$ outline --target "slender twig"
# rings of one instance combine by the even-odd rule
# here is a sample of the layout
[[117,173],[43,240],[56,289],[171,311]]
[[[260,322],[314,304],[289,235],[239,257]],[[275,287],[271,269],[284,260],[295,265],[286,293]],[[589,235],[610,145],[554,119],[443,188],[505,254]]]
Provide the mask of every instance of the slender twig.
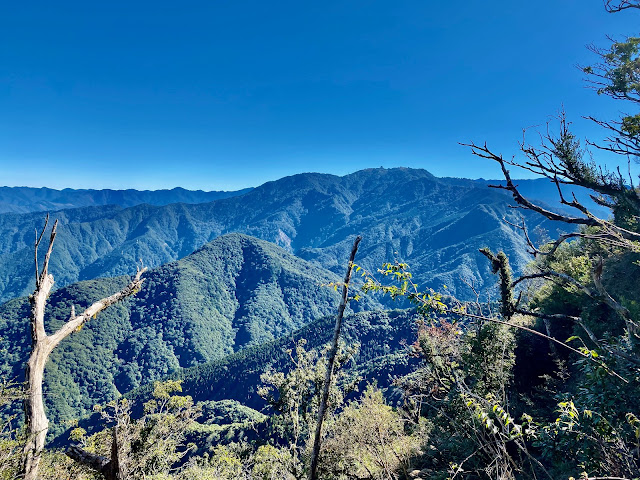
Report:
[[338,344],[342,326],[342,322],[344,314],[348,301],[348,291],[351,274],[353,269],[355,256],[362,238],[361,236],[357,236],[354,242],[343,284],[342,297],[335,323],[334,335],[331,348],[329,352],[325,377],[321,399],[318,412],[318,418],[314,438],[314,442],[310,464],[309,477],[310,480],[316,480],[317,471],[321,442],[321,432],[327,406],[331,381],[338,348]]

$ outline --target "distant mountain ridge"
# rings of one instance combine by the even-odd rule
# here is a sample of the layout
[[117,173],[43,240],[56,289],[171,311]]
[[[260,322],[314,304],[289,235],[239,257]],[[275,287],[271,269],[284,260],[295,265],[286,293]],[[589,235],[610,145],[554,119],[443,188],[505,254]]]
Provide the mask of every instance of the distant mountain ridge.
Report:
[[[61,221],[51,267],[59,287],[81,280],[129,273],[140,260],[152,267],[182,258],[219,235],[230,232],[240,232],[278,244],[297,255],[341,275],[344,268],[345,255],[355,234],[364,235],[357,262],[373,272],[384,262],[398,259],[409,263],[421,285],[439,288],[446,284],[451,294],[470,295],[469,281],[481,290],[495,282],[486,260],[477,250],[487,245],[495,250],[503,249],[508,253],[516,270],[522,268],[529,260],[521,234],[502,219],[517,223],[523,213],[533,233],[538,228],[553,230],[556,226],[534,214],[509,209],[512,200],[504,191],[488,188],[484,182],[467,180],[464,185],[436,178],[425,170],[398,168],[362,170],[342,177],[325,174],[301,174],[266,183],[243,195],[200,204],[140,205],[127,208],[109,206],[62,210],[52,215]],[[0,215],[0,301],[30,293],[33,287],[33,230],[42,226],[43,216],[39,213]]]
[[[106,310],[64,341],[53,353],[46,374],[47,407],[53,419],[72,419],[91,410],[93,405],[112,399],[117,395],[164,376],[182,367],[189,367],[222,358],[243,348],[285,336],[315,319],[333,314],[339,302],[339,293],[321,284],[340,281],[337,275],[296,257],[273,244],[241,234],[227,234],[216,239],[185,258],[154,269],[145,274],[145,284],[137,295]],[[0,357],[0,372],[11,378],[21,378],[30,343],[28,323],[29,303],[25,297],[0,305],[0,337],[3,345],[10,346]],[[111,294],[123,287],[127,281],[123,276],[78,283],[56,290],[49,299],[45,321],[51,332],[68,319],[72,304],[79,311],[98,299]],[[356,310],[381,308],[375,300],[367,298],[350,306]]]
[[10,187],[2,186],[0,190],[0,213],[25,213],[43,211],[55,211],[64,209],[108,205],[117,205],[123,207],[128,207],[143,204],[147,204],[159,206],[175,203],[204,203],[247,193],[251,188],[234,191],[216,191],[188,190],[178,187],[173,189],[159,190],[142,190],[128,189],[124,190],[102,189],[72,189],[68,188],[60,190],[48,188],[18,187]]
[[[544,178],[536,179],[514,179],[513,181],[522,195],[555,210],[576,215],[576,211],[560,204],[557,186],[551,180]],[[605,207],[596,203],[591,196],[593,193],[585,188],[574,186],[561,185],[564,197],[570,199],[573,193],[577,200],[585,206],[593,213],[601,217],[606,218],[611,215],[611,211]],[[502,186],[506,185],[505,179],[491,180],[479,179],[473,180],[450,177],[439,178],[439,180],[457,185],[483,184],[488,187],[500,185]]]

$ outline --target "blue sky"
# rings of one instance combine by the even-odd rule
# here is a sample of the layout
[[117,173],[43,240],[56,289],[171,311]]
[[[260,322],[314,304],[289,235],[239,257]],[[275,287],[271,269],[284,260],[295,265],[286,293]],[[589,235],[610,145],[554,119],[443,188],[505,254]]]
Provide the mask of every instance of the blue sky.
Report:
[[602,133],[580,116],[590,114],[612,119],[626,106],[601,97],[586,88],[577,66],[595,60],[585,47],[590,42],[606,46],[606,35],[637,35],[639,13],[605,14],[600,0],[542,0],[531,2],[463,0],[459,2],[413,1],[299,1],[115,2],[5,2],[0,8],[0,185],[17,185],[84,188],[162,188],[237,189],[295,173],[311,171],[344,174],[363,168],[404,166],[424,168],[439,176],[499,177],[496,167],[473,156],[457,142],[484,141],[506,155],[516,152],[523,128],[543,124],[564,105],[578,134],[597,140]]

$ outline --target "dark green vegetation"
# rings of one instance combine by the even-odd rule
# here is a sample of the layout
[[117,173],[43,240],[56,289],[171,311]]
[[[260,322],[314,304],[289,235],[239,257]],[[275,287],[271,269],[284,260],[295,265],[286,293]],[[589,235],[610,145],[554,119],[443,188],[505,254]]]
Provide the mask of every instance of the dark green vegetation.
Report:
[[[46,371],[46,390],[49,415],[60,429],[63,421],[85,415],[95,404],[109,400],[142,384],[150,382],[178,369],[221,358],[246,346],[260,343],[286,335],[312,320],[333,313],[339,295],[331,288],[320,286],[338,280],[337,276],[292,255],[272,244],[240,234],[229,234],[212,241],[191,255],[148,272],[142,290],[134,297],[102,313],[79,332],[66,339],[52,355]],[[23,363],[29,349],[28,326],[29,306],[26,298],[20,298],[0,306],[0,337],[11,347],[2,358],[2,369],[12,377],[22,378]],[[128,278],[118,277],[78,283],[55,291],[49,299],[47,327],[53,330],[68,318],[73,304],[79,312],[94,301],[116,291],[128,282]],[[352,304],[352,308],[374,308],[379,304],[370,300]]]
[[[147,266],[153,267],[184,257],[214,238],[228,232],[240,232],[278,244],[293,253],[342,275],[344,251],[349,251],[352,236],[357,233],[364,237],[359,254],[359,263],[374,270],[383,262],[397,258],[411,263],[415,271],[420,273],[420,283],[439,288],[445,283],[452,292],[468,298],[472,291],[460,280],[474,281],[477,288],[483,289],[490,274],[484,259],[476,249],[487,245],[494,249],[503,249],[512,256],[514,267],[521,268],[528,262],[522,237],[502,219],[519,222],[519,213],[508,208],[509,199],[503,192],[486,188],[485,182],[467,182],[463,187],[451,180],[440,180],[423,170],[401,169],[367,169],[344,177],[320,174],[302,174],[267,183],[241,196],[196,205],[176,204],[160,207],[141,205],[125,209],[111,206],[63,210],[52,215],[60,220],[60,231],[51,265],[58,287],[81,280],[130,274],[140,260]],[[22,215],[8,214],[0,215],[0,301],[32,292],[32,256],[33,232],[42,222],[41,212]],[[532,232],[540,225],[554,235],[553,225],[525,212]]]
[[[316,320],[290,334],[269,342],[251,346],[221,359],[177,371],[169,377],[182,381],[182,393],[191,397],[203,410],[198,422],[205,425],[218,425],[241,424],[249,421],[263,421],[267,418],[254,411],[265,411],[268,403],[258,393],[262,375],[269,371],[288,371],[292,365],[292,353],[299,341],[304,340],[306,350],[320,350],[332,339],[334,316]],[[400,402],[401,391],[392,387],[393,379],[405,375],[418,365],[419,359],[409,356],[409,345],[416,336],[418,315],[409,311],[356,312],[346,318],[342,337],[345,344],[358,346],[355,354],[346,367],[346,382],[355,382],[361,392],[368,383],[374,382],[385,390],[388,397]],[[154,387],[149,383],[124,395],[134,406],[134,413],[140,416],[142,404],[152,395]],[[214,434],[217,441],[227,443],[223,436],[229,434],[229,428],[201,428],[208,436]],[[81,426],[90,431],[100,424],[99,415],[95,414],[79,422]],[[56,444],[65,444],[69,431],[56,440]],[[230,440],[238,440],[237,436],[232,436]]]
[[53,211],[72,208],[107,205],[117,205],[123,207],[128,207],[141,204],[160,205],[167,205],[173,203],[202,203],[243,194],[251,189],[246,189],[235,191],[213,191],[209,192],[199,191],[191,191],[180,188],[176,188],[169,190],[143,191],[130,189],[126,190],[116,190],[104,189],[100,190],[82,189],[68,189],[58,190],[47,188],[15,187],[0,187],[0,213],[24,213],[42,211]]
[[[179,371],[172,377],[182,380],[183,392],[198,401],[232,399],[252,408],[260,410],[265,407],[265,402],[256,392],[256,387],[260,385],[260,375],[270,369],[280,371],[287,370],[292,362],[290,352],[301,338],[306,341],[305,349],[321,349],[332,339],[335,317],[331,316],[319,319],[285,337],[259,345],[253,346],[219,360]],[[366,382],[376,382],[382,387],[390,387],[393,378],[406,373],[413,362],[408,355],[408,344],[413,343],[417,330],[416,322],[419,316],[409,311],[359,312],[346,318],[342,337],[345,343],[360,345],[349,366],[350,376],[360,377],[361,387]],[[145,386],[126,396],[138,404],[149,395],[151,386]]]

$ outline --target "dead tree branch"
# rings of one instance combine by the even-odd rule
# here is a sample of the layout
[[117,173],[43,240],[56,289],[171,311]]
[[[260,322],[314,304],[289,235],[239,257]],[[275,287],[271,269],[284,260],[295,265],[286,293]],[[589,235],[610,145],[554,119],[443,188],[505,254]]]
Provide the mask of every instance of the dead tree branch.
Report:
[[611,13],[615,13],[620,12],[624,10],[635,8],[636,9],[640,9],[640,3],[636,0],[604,0],[604,5],[607,12]]
[[65,453],[68,457],[81,464],[89,468],[102,474],[105,480],[125,480],[125,475],[120,462],[118,435],[118,426],[112,427],[112,435],[111,458],[109,458],[88,452],[77,446],[71,446]]
[[[493,153],[486,145],[480,146],[474,143],[462,145],[471,147],[473,154],[481,158],[490,159],[497,162],[500,166],[506,181],[506,185],[491,185],[490,187],[509,191],[517,204],[522,208],[536,212],[550,220],[577,226],[598,227],[599,231],[598,237],[608,243],[635,251],[640,250],[638,243],[640,239],[639,233],[626,229],[606,220],[596,217],[574,197],[571,201],[567,200],[563,194],[561,188],[561,183],[583,186],[571,180],[561,180],[558,176],[558,170],[552,175],[552,167],[546,166],[540,161],[541,168],[536,170],[534,165],[529,162],[524,166],[513,161],[505,161],[501,155]],[[576,216],[566,215],[554,212],[534,203],[523,196],[512,179],[507,164],[527,169],[543,175],[552,180],[557,185],[561,204],[578,210],[584,216]],[[588,236],[580,232],[576,232],[561,240],[558,245],[569,238],[582,238]],[[603,193],[607,192],[609,188],[603,188]]]
[[348,291],[351,275],[354,265],[355,256],[362,238],[361,236],[357,236],[354,242],[343,284],[342,297],[336,320],[332,345],[328,355],[327,366],[321,400],[319,406],[317,423],[315,431],[313,448],[310,462],[309,479],[316,480],[318,463],[321,444],[321,436],[322,426],[326,410],[335,361],[338,349],[338,345],[342,324],[343,317],[348,301]]

